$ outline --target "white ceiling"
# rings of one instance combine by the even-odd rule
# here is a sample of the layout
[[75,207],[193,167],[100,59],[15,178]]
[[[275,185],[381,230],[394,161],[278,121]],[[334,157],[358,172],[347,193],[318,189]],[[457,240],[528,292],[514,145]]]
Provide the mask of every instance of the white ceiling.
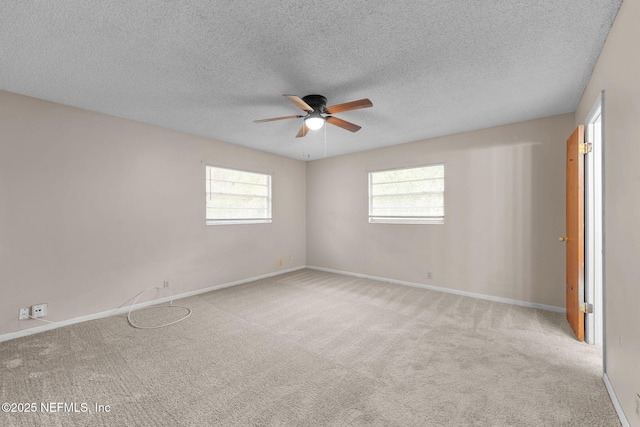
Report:
[[57,0],[23,1],[0,0],[0,89],[143,122],[299,159],[312,159],[324,156],[325,133],[323,129],[296,140],[302,119],[256,124],[252,120],[303,113],[280,95],[323,94],[331,105],[369,97],[374,107],[336,115],[363,127],[354,134],[334,126],[326,126],[326,152],[330,156],[575,111],[622,0],[510,0],[410,1],[404,0],[307,1],[137,0]]

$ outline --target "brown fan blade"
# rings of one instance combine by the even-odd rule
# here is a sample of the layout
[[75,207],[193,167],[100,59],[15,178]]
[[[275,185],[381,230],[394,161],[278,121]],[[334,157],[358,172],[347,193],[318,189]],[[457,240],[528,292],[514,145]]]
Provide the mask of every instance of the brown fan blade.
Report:
[[304,116],[295,115],[291,115],[293,116],[286,116],[273,118],[257,120],[254,120],[254,123],[260,123],[274,121],[289,119],[300,118]]
[[361,127],[352,123],[346,121],[332,116],[327,116],[326,118],[326,122],[352,132],[355,132],[361,129]]
[[371,107],[373,106],[372,102],[369,99],[365,98],[359,100],[345,103],[332,106],[326,108],[326,112],[329,114],[333,114],[341,112]]
[[301,109],[305,111],[313,111],[313,108],[311,107],[304,101],[299,97],[295,95],[283,94],[284,98],[285,97],[291,102]]
[[296,138],[304,137],[309,131],[309,129],[304,122],[298,133],[296,136]]

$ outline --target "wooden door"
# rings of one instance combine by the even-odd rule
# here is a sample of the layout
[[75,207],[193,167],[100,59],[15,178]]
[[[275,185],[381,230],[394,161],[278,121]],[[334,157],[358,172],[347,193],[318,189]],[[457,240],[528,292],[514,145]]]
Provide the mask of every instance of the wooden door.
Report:
[[566,317],[578,340],[583,341],[585,329],[585,314],[581,311],[580,307],[584,300],[584,155],[581,151],[581,146],[584,147],[584,126],[579,125],[567,141],[566,176],[566,303]]

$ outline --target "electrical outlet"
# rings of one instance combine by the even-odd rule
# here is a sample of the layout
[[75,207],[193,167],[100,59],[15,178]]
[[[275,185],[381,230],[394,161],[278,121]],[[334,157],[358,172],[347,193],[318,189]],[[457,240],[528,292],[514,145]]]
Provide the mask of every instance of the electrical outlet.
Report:
[[289,261],[291,262],[289,263],[293,263],[294,259],[294,258],[295,257],[291,256]]
[[31,308],[31,312],[32,312],[31,316],[35,318],[43,317],[47,315],[47,305],[48,304],[44,303],[43,304],[33,305]]
[[24,320],[29,319],[29,315],[30,309],[28,308],[21,308],[19,312],[19,320]]
[[283,265],[283,261],[281,258],[279,261],[279,266],[282,266]]
[[164,289],[169,288],[169,282],[167,281],[163,281],[163,287],[166,288]]
[[427,279],[431,280],[432,278],[433,280],[433,276],[432,272],[427,272]]

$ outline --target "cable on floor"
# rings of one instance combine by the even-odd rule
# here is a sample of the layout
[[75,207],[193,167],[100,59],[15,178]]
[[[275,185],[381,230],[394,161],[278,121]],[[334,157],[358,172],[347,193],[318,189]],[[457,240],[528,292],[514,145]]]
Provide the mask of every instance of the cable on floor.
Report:
[[[132,311],[138,300],[143,294],[150,290],[155,289],[164,290],[168,290],[168,289],[157,287],[152,287],[143,291],[137,295],[135,299],[128,312],[127,319],[130,325],[135,328],[140,329],[156,329],[166,327],[175,324],[184,320],[192,314],[192,310],[190,308],[181,306],[173,305],[173,298],[168,305],[158,305],[142,308],[135,311],[139,311],[151,309],[164,307],[175,308],[179,308],[187,310],[188,312],[185,316],[177,320],[164,324],[156,326],[141,326],[137,325],[132,321],[131,316]],[[170,290],[171,296],[174,297]]]

